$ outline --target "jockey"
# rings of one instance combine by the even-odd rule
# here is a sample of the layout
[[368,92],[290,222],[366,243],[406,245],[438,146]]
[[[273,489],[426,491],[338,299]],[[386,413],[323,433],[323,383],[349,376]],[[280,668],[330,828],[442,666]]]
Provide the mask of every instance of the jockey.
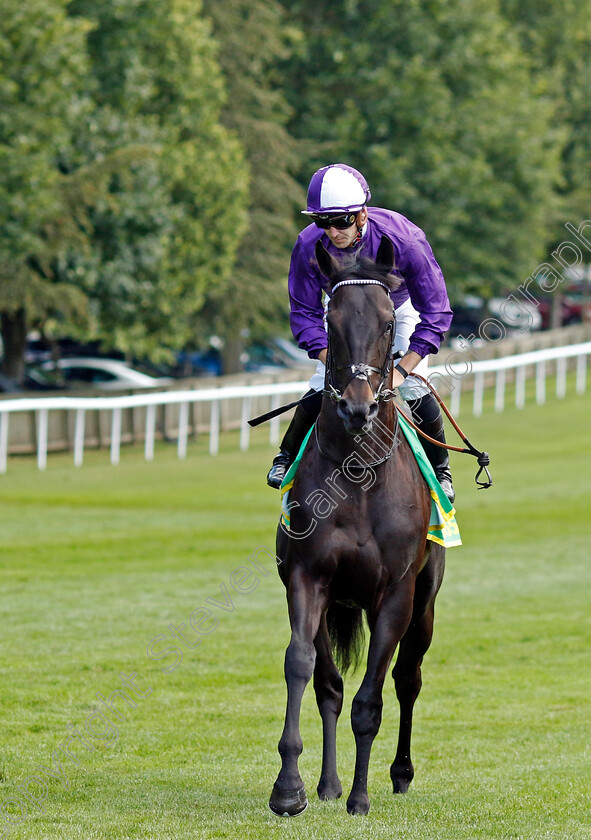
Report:
[[[324,323],[323,291],[326,281],[315,260],[314,249],[319,238],[331,255],[347,254],[375,259],[382,236],[387,236],[394,246],[396,275],[403,281],[392,294],[396,317],[396,328],[392,347],[394,357],[400,361],[394,366],[392,386],[408,404],[417,426],[435,440],[445,443],[443,419],[436,399],[420,379],[413,377],[413,372],[427,377],[428,356],[437,352],[453,317],[442,272],[421,229],[397,212],[367,206],[371,194],[365,178],[359,171],[345,164],[333,164],[320,169],[312,176],[307,195],[307,209],[301,212],[312,221],[299,236],[293,249],[289,273],[290,321],[292,332],[299,346],[307,351],[310,358],[319,360],[304,402],[298,405],[267,477],[269,486],[279,488],[306,435],[319,414],[324,386],[327,349],[327,335]],[[455,495],[450,471],[448,451],[422,439],[422,444],[445,494],[453,502]]]

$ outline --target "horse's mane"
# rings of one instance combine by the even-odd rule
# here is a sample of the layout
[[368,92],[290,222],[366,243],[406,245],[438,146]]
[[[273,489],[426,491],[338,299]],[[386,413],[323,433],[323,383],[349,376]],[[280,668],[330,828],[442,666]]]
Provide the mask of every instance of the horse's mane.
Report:
[[335,269],[328,283],[326,289],[329,294],[334,286],[338,283],[350,279],[370,279],[385,283],[393,292],[401,283],[403,279],[391,273],[396,269],[388,266],[381,266],[369,258],[348,255],[334,261]]

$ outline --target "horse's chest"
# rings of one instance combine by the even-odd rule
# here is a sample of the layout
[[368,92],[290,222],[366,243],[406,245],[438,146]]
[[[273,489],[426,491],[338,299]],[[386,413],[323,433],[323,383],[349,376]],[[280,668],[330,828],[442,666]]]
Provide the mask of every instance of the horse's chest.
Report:
[[359,564],[368,569],[379,568],[382,549],[374,528],[371,523],[362,517],[351,517],[346,521],[336,523],[331,540],[332,547],[339,558],[340,564],[350,566]]

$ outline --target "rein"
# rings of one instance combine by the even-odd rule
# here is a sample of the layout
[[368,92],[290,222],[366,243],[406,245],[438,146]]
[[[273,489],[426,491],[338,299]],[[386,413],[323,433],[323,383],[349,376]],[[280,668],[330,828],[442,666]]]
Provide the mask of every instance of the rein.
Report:
[[[480,490],[492,486],[492,478],[488,469],[490,458],[488,454],[475,448],[456,422],[441,397],[428,380],[419,374],[411,374],[426,384],[452,424],[455,430],[465,445],[464,449],[438,441],[425,433],[407,416],[395,402],[395,408],[422,438],[444,449],[472,455],[477,458],[479,469],[474,479]],[[369,372],[375,372],[382,376],[373,397],[376,402],[391,400],[395,395],[395,390],[383,387],[390,374],[392,359],[391,347],[389,346],[386,359],[381,368],[365,364],[356,363],[334,367],[335,372],[348,369],[352,372],[344,388],[343,393],[354,378],[365,379],[369,384]],[[329,333],[329,343],[327,361],[331,362],[327,367],[327,388],[323,391],[332,401],[337,402],[342,398],[342,393],[331,383],[331,373],[333,368]],[[333,287],[332,294],[341,285],[362,285],[372,284],[382,286],[390,296],[390,289],[386,284],[374,279],[359,279],[342,280]],[[388,455],[372,466],[385,462],[393,452],[393,445]],[[487,477],[483,480],[479,480],[483,473]],[[316,442],[320,450],[319,442],[316,433]]]
[[[342,394],[353,379],[358,378],[369,382],[369,373],[380,373],[380,381],[372,398],[378,403],[390,401],[397,394],[396,389],[384,388],[385,383],[390,375],[393,357],[389,343],[385,361],[381,368],[364,363],[354,363],[337,366],[333,364],[329,332],[326,372],[326,387],[322,392],[335,403],[342,399]],[[427,379],[419,374],[409,373],[423,382],[433,394],[465,446],[464,448],[440,442],[425,433],[404,413],[399,405],[395,403],[396,410],[415,431],[424,439],[437,446],[448,450],[471,455],[477,458],[479,469],[475,477],[475,481],[479,489],[485,489],[493,485],[493,481],[489,471],[490,457],[487,452],[478,450],[469,440],[454,419],[451,413],[436,390]],[[390,289],[387,284],[375,279],[354,278],[341,281],[331,289],[332,295],[340,286],[353,285],[379,285],[390,295]],[[296,406],[305,400],[305,396],[299,400],[281,407],[248,421],[249,425],[256,426]],[[333,369],[337,373],[344,370],[350,370],[351,374],[342,392],[331,382]],[[391,448],[384,457],[371,464],[363,464],[363,468],[377,466],[388,460],[394,451],[396,440],[396,433]],[[320,452],[325,455],[320,446],[316,423],[314,429],[316,444]],[[389,326],[392,333],[394,328],[394,320]],[[485,480],[479,480],[484,472]]]
[[[399,405],[395,404],[396,409],[404,418],[407,423],[423,438],[431,443],[443,448],[463,454],[469,454],[476,457],[480,468],[475,477],[475,481],[479,489],[486,489],[494,484],[488,468],[491,459],[487,452],[478,450],[472,444],[454,419],[450,411],[436,390],[426,378],[419,374],[411,373],[411,375],[423,381],[432,393],[450,421],[459,436],[465,445],[465,448],[453,446],[436,440],[423,431],[404,413]],[[483,472],[486,476],[486,481],[478,481]]]

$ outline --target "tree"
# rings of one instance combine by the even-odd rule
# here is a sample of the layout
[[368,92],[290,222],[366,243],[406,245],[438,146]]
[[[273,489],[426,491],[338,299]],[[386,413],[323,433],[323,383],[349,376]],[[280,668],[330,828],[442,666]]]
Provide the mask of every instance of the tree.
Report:
[[[565,239],[565,222],[577,224],[589,217],[589,206],[591,202],[591,174],[588,163],[591,152],[591,26],[588,3],[583,0],[568,0],[558,6],[547,0],[524,0],[518,3],[513,0],[500,0],[503,11],[517,31],[525,49],[532,58],[534,70],[540,84],[544,84],[555,101],[557,122],[563,127],[561,150],[561,178],[551,226],[547,236],[545,252],[550,255]],[[563,287],[559,286],[552,295],[551,327],[559,327],[562,323]]]
[[0,19],[0,309],[3,350],[2,370],[7,376],[21,379],[23,371],[23,357],[28,325],[34,320],[41,320],[58,307],[74,316],[84,310],[84,298],[75,285],[60,282],[52,275],[49,267],[52,260],[74,242],[80,247],[81,238],[68,213],[63,177],[56,166],[57,157],[68,149],[77,123],[87,111],[88,103],[85,93],[88,74],[84,43],[88,25],[83,19],[73,20],[66,17],[64,0],[30,0],[26,3],[6,0]]
[[421,3],[386,0],[348,0],[342,3],[297,0],[288,7],[305,32],[296,55],[285,65],[292,106],[297,117],[289,126],[296,136],[309,140],[308,174],[319,165],[344,159],[364,171],[372,187],[375,204],[394,207],[424,227],[452,289],[497,290],[526,276],[543,249],[555,201],[555,190],[559,175],[559,131],[552,130],[556,104],[532,73],[530,63],[513,32],[491,0],[430,0]]
[[96,84],[95,100],[101,117],[98,129],[95,124],[88,127],[83,154],[74,167],[99,154],[129,161],[126,167],[110,174],[108,196],[92,197],[85,210],[91,223],[94,254],[85,264],[84,287],[93,304],[95,335],[129,352],[157,354],[163,347],[180,347],[189,337],[195,312],[202,307],[206,289],[225,285],[245,224],[247,175],[240,144],[218,119],[224,99],[224,87],[208,25],[194,0],[135,0],[124,5],[112,0],[73,0],[71,13],[81,14],[96,23],[87,40]]
[[0,23],[0,89],[3,107],[0,116],[0,198],[2,202],[0,253],[0,304],[4,349],[4,371],[20,377],[26,330],[33,324],[49,331],[77,333],[138,355],[181,345],[190,333],[192,316],[202,305],[206,288],[226,281],[245,222],[247,173],[239,143],[218,120],[225,93],[209,30],[193,0],[136,0],[123,5],[113,0],[73,0],[66,16],[64,0],[22,5],[10,0]]
[[563,239],[565,220],[578,221],[588,218],[591,199],[591,171],[588,164],[591,154],[591,20],[587,0],[566,0],[558,6],[549,0],[501,0],[501,8],[518,32],[524,48],[532,58],[534,70],[540,85],[544,84],[555,99],[557,118],[564,129],[561,150],[562,176],[553,227],[548,242],[548,252]]
[[232,273],[226,286],[210,289],[199,324],[201,334],[214,329],[224,340],[224,367],[227,372],[241,369],[240,356],[245,333],[256,335],[284,329],[281,318],[287,311],[287,273],[290,251],[299,230],[294,223],[294,209],[302,205],[303,192],[292,175],[299,162],[297,145],[286,129],[290,113],[277,71],[277,62],[288,57],[292,30],[286,26],[286,16],[277,0],[205,0],[204,10],[213,22],[213,33],[219,44],[219,58],[228,91],[228,102],[222,114],[223,123],[240,138],[250,171],[248,222],[246,233],[241,239]]

